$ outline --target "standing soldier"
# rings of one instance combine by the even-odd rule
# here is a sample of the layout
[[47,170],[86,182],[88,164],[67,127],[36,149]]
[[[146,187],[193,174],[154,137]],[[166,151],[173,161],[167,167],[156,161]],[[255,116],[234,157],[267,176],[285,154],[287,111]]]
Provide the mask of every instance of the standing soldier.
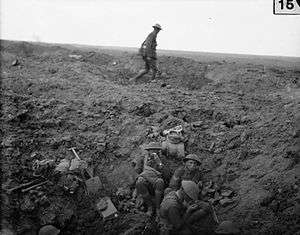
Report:
[[136,79],[140,78],[149,72],[150,68],[152,71],[152,80],[154,80],[158,71],[157,66],[157,58],[156,49],[157,43],[156,41],[157,35],[162,28],[159,24],[155,24],[153,27],[154,29],[147,37],[145,41],[142,44],[140,50],[139,48],[139,53],[142,57],[145,63],[145,69],[141,70],[136,76],[130,79],[130,81],[136,81]]

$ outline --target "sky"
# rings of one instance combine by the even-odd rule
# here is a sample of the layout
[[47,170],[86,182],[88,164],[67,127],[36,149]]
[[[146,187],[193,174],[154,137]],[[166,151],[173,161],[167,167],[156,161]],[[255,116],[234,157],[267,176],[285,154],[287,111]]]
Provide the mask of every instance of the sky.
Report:
[[152,30],[152,25],[158,23],[164,28],[157,36],[158,49],[230,53],[266,55],[295,56],[300,57],[300,15],[273,15],[273,0],[150,0],[9,0],[0,0],[1,39],[44,42],[67,43],[107,46],[138,47]]

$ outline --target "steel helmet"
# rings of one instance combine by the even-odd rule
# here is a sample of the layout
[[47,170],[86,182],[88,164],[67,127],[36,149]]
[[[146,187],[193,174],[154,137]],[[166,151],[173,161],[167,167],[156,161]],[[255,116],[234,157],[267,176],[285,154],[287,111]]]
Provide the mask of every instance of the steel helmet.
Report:
[[60,232],[61,231],[52,225],[45,225],[47,226],[43,226],[39,231],[38,235],[58,235]]
[[193,160],[199,163],[200,165],[202,162],[202,160],[198,155],[194,154],[191,154],[187,155],[184,159],[184,161],[191,160]]
[[160,143],[154,142],[152,142],[150,143],[143,148],[146,150],[161,150],[162,148]]
[[188,181],[184,180],[181,183],[181,185],[184,191],[192,200],[196,201],[198,198],[199,193],[199,189],[196,183],[192,181]]
[[159,28],[157,29],[162,30],[162,28],[159,24],[155,24],[155,25],[151,27],[155,28]]
[[239,234],[240,232],[239,228],[237,228],[237,227],[233,222],[229,221],[224,221],[220,223],[218,227],[215,231],[216,234]]

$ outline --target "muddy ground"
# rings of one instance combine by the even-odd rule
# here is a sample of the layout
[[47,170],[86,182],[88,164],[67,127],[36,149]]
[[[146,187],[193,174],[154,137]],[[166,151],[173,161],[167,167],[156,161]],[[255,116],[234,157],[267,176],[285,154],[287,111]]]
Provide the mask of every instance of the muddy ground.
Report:
[[[65,234],[153,234],[157,232],[153,221],[143,214],[132,208],[129,202],[115,195],[118,189],[129,189],[135,176],[129,164],[132,158],[143,153],[140,146],[145,143],[164,140],[162,131],[180,124],[184,127],[186,152],[204,154],[206,158],[202,168],[204,174],[203,183],[208,186],[202,192],[203,198],[213,203],[220,220],[231,220],[238,224],[244,234],[300,234],[299,159],[299,138],[295,137],[296,116],[300,106],[300,62],[298,67],[287,67],[220,61],[197,61],[190,59],[164,55],[159,57],[159,64],[162,74],[156,81],[150,81],[150,76],[146,76],[135,84],[129,84],[128,79],[137,73],[143,64],[140,58],[132,53],[120,52],[116,55],[107,51],[82,49],[73,49],[50,45],[39,45],[23,42],[1,41],[1,90],[2,180],[2,228],[14,234],[34,234],[44,224],[54,224]],[[70,194],[62,190],[51,174],[43,175],[53,183],[39,187],[35,192],[21,192],[7,193],[8,189],[34,179],[32,165],[35,160],[54,160],[56,164],[71,153],[69,147],[76,147],[81,159],[90,159],[96,168],[96,173],[104,184],[98,197],[109,195],[120,212],[120,216],[103,221],[100,215],[95,209],[94,200],[79,187],[75,194]],[[180,163],[170,158],[167,163],[172,170]]]

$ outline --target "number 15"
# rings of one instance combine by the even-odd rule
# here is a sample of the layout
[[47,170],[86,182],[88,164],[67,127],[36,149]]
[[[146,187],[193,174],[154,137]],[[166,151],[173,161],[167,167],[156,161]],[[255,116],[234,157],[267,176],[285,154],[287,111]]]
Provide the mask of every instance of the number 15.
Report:
[[[286,0],[286,7],[288,10],[292,10],[294,7],[294,5],[293,0]],[[284,0],[279,0],[279,2],[281,5],[281,9],[284,9]]]

